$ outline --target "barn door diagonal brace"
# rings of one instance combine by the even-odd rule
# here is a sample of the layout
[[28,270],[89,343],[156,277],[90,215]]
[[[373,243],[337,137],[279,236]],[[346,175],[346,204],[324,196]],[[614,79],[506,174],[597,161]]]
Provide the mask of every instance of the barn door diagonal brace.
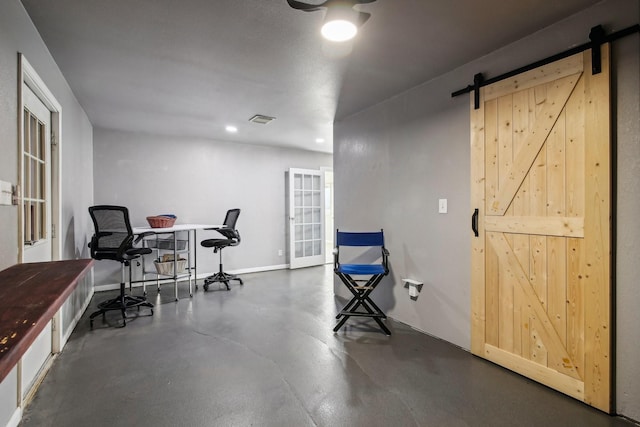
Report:
[[597,74],[601,72],[601,45],[605,43],[609,43],[630,35],[640,32],[640,24],[637,24],[611,34],[607,35],[603,27],[599,25],[592,28],[589,35],[591,41],[535,62],[489,79],[484,79],[481,73],[477,73],[474,77],[474,84],[453,92],[450,96],[455,97],[474,91],[474,108],[478,109],[480,105],[480,88],[545,65],[584,51],[588,49],[592,49],[592,73]]

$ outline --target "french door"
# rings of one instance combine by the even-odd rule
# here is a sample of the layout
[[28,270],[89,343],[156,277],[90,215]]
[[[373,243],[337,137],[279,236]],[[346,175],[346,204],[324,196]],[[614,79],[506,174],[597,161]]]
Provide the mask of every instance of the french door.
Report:
[[21,231],[23,248],[22,255],[22,262],[30,262],[51,261],[52,255],[51,164],[51,112],[27,85],[23,84],[22,92],[24,105],[23,116],[23,134],[21,152],[21,181],[22,185],[21,216]]
[[288,208],[289,226],[289,264],[291,269],[325,264],[325,224],[324,199],[325,195],[323,171],[318,170],[312,170],[292,168],[288,172],[288,196],[289,204]]
[[609,51],[606,45],[602,47],[602,73],[591,74],[591,52],[587,51],[482,88],[480,109],[471,108],[471,161],[473,224],[476,234],[472,239],[472,352],[476,354],[607,412],[611,410],[611,206]]

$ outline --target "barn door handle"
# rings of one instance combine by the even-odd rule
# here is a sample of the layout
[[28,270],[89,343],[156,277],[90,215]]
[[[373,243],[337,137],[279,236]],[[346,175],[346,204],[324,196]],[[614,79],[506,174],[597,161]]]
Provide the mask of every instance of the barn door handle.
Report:
[[471,226],[474,233],[475,237],[478,237],[479,236],[478,229],[478,220],[479,210],[480,209],[476,208],[472,216]]

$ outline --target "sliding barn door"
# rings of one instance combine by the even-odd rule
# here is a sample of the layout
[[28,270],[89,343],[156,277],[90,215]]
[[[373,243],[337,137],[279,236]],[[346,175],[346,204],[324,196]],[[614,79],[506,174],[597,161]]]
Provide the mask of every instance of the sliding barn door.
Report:
[[472,220],[479,235],[472,237],[472,349],[473,353],[603,410],[610,412],[611,383],[610,180],[609,46],[602,46],[602,73],[592,75],[590,50],[482,88],[480,109],[471,108],[472,209],[478,209]]

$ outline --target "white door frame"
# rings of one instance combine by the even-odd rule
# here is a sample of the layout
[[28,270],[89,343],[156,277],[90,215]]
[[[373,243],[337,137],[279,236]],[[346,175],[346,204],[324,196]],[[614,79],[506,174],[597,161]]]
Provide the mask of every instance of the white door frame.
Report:
[[[292,269],[324,264],[326,247],[324,235],[325,231],[324,227],[325,223],[324,200],[324,172],[318,169],[313,170],[311,169],[291,168],[287,171],[288,177],[288,230],[289,242],[288,246],[289,250],[289,268]],[[295,232],[296,224],[295,201],[294,178],[295,174],[310,175],[316,176],[320,178],[319,191],[319,198],[320,222],[321,226],[320,235],[320,240],[321,246],[319,255],[296,257]]]
[[[52,140],[51,159],[51,222],[52,226],[51,243],[52,260],[60,260],[62,251],[62,244],[60,222],[62,216],[61,209],[61,198],[62,200],[60,177],[61,170],[62,128],[62,107],[55,97],[23,54],[18,53],[18,71],[19,75],[18,90],[18,153],[19,157],[18,184],[22,186],[23,173],[24,123],[24,113],[23,82],[31,89],[51,112],[51,136]],[[22,263],[24,254],[23,201],[23,195],[21,189],[18,193],[19,198],[18,205],[18,263]]]
[[321,167],[320,169],[323,174],[324,183],[323,185],[325,192],[327,185],[327,174],[331,172],[332,178],[330,185],[331,187],[331,204],[330,208],[331,212],[331,220],[326,216],[327,210],[326,201],[324,207],[325,215],[323,219],[325,232],[325,255],[326,263],[333,263],[334,261],[333,250],[335,246],[335,234],[334,219],[333,217],[335,196],[334,198],[333,167]]

